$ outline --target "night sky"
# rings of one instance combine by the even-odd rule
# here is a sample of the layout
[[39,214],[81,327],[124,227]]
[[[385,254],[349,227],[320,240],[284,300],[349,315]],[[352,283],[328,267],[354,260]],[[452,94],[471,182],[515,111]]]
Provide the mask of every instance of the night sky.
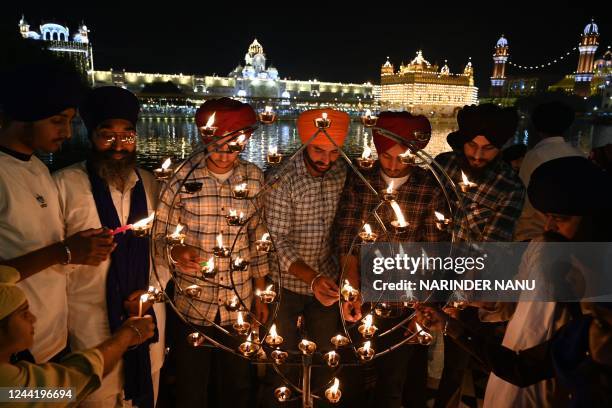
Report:
[[[591,2],[589,8],[564,7],[557,1],[554,10],[535,10],[527,4],[508,1],[449,9],[442,5],[429,9],[369,9],[360,14],[355,2],[348,10],[338,14],[321,6],[305,7],[289,16],[252,14],[257,9],[229,2],[225,10],[208,11],[192,9],[186,2],[176,2],[177,8],[167,6],[163,10],[150,1],[147,6],[128,11],[121,3],[109,3],[103,8],[79,6],[63,9],[62,5],[51,4],[45,7],[30,5],[11,10],[4,9],[0,17],[3,34],[16,28],[22,12],[35,30],[42,21],[57,22],[69,26],[72,35],[81,19],[88,25],[94,50],[94,67],[101,70],[112,68],[146,72],[215,74],[225,76],[243,59],[248,46],[255,37],[262,43],[267,58],[279,71],[281,77],[362,83],[368,81],[378,83],[380,66],[388,55],[396,66],[413,58],[419,48],[429,61],[441,65],[447,59],[452,72],[461,72],[470,55],[473,61],[477,84],[483,91],[488,89],[492,66],[491,56],[494,44],[502,33],[509,39],[511,60],[522,65],[540,64],[563,54],[577,44],[584,26],[594,17],[600,31],[600,44],[597,57],[612,43],[612,13],[609,6]],[[551,76],[571,73],[576,67],[577,53],[560,64],[538,72]],[[318,22],[316,17],[326,13],[328,18]],[[509,74],[521,74],[518,70],[511,68]],[[300,5],[294,2],[290,10]]]

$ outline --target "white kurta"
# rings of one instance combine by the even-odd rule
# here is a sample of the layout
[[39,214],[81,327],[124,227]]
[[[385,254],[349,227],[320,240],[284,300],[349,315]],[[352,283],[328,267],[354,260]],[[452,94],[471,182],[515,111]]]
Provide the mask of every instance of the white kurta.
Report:
[[[74,350],[83,350],[94,346],[111,336],[108,320],[106,300],[106,280],[110,263],[110,259],[97,266],[71,265],[68,272],[68,295],[70,344]],[[91,186],[84,161],[56,172],[53,176],[59,191],[60,201],[64,214],[67,234],[91,228],[100,228],[101,224],[91,189]],[[103,381],[101,388],[87,398],[85,404],[91,406],[112,406],[123,389],[122,367],[120,363]],[[111,196],[121,224],[126,225],[129,214],[131,202],[131,192],[138,179],[135,171],[127,181],[123,192],[110,186]],[[152,373],[159,371],[163,363],[164,349],[165,309],[163,304],[155,304],[154,309],[157,317],[160,341],[150,346]],[[158,184],[149,172],[139,169],[147,197],[148,213],[154,212],[157,204]],[[156,287],[160,286],[152,276],[151,284]],[[154,387],[157,392],[157,385],[155,380]]]
[[[27,161],[22,161],[0,151],[0,228],[0,258],[5,260],[15,258],[61,241],[64,237],[64,230],[57,189],[46,166],[34,155]],[[43,363],[65,348],[67,337],[67,320],[66,277],[61,265],[54,265],[26,279],[18,284],[25,292],[29,302],[30,309],[38,319],[35,325],[34,345],[31,350],[37,362]]]
[[[519,176],[527,189],[531,175],[535,169],[544,163],[557,158],[576,156],[584,156],[584,153],[567,142],[560,136],[546,138],[541,141],[528,151],[521,165]],[[522,241],[534,238],[543,233],[545,222],[545,217],[533,207],[526,196],[522,212],[515,229],[515,241]]]
[[[559,308],[555,302],[519,301],[506,329],[502,345],[513,350],[517,351],[529,348],[549,340],[556,331],[567,322],[569,317],[565,311]],[[531,386],[521,388],[505,381],[491,373],[489,377],[485,393],[484,408],[491,407],[541,407],[550,406],[550,399],[554,390],[554,380],[545,380]],[[536,279],[536,283],[542,280],[543,271],[546,267],[542,259],[542,254],[545,243],[536,239],[529,244],[522,259],[517,279]]]

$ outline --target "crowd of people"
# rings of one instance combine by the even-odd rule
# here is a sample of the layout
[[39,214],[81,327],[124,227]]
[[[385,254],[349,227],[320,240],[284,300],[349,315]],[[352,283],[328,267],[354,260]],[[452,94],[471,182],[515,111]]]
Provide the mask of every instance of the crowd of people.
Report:
[[[341,268],[350,286],[360,288],[359,248],[352,243],[376,208],[380,223],[371,223],[374,234],[396,217],[392,208],[377,195],[391,184],[407,222],[406,230],[389,238],[393,242],[498,242],[529,241],[518,275],[538,274],[543,242],[612,242],[612,183],[608,169],[566,142],[563,136],[575,118],[572,109],[560,102],[541,104],[530,115],[537,133],[533,148],[510,144],[519,121],[515,109],[488,104],[464,107],[457,115],[458,129],[446,139],[452,150],[434,158],[443,173],[459,183],[464,172],[476,186],[465,194],[467,212],[458,214],[447,231],[437,228],[434,214],[447,206],[442,188],[429,169],[405,161],[406,145],[425,149],[432,126],[426,117],[403,112],[381,112],[372,135],[378,157],[372,169],[359,176],[343,160],[340,150],[351,128],[348,114],[329,108],[304,111],[297,117],[297,132],[305,146],[280,173],[266,174],[228,146],[235,132],[244,128],[247,139],[258,118],[252,106],[229,98],[209,99],[196,110],[195,123],[203,128],[214,114],[214,130],[201,134],[206,150],[189,158],[162,190],[152,174],[136,166],[137,123],[141,106],[134,93],[119,87],[85,88],[77,75],[53,66],[24,65],[0,88],[0,226],[0,387],[73,387],[80,407],[139,406],[209,407],[289,406],[274,399],[274,390],[284,379],[268,366],[266,373],[256,372],[248,360],[214,347],[192,347],[185,338],[196,330],[234,349],[239,345],[233,329],[240,313],[226,306],[238,295],[260,325],[274,324],[284,338],[283,348],[296,351],[303,336],[316,343],[321,353],[334,349],[329,340],[341,331],[341,320],[359,322],[372,306],[358,297],[339,305]],[[435,304],[416,304],[417,319],[444,338],[444,370],[434,397],[434,407],[459,407],[463,380],[475,362],[489,374],[483,406],[611,406],[612,312],[609,303],[541,302],[471,303],[462,310]],[[428,346],[406,344],[366,365],[346,367],[339,373],[343,386],[342,406],[382,407],[427,406]],[[183,243],[170,248],[171,269],[148,241],[130,231],[116,235],[112,231],[153,214],[172,230],[180,224],[188,229]],[[86,126],[92,150],[86,160],[51,174],[34,152],[55,153],[72,134],[72,121],[78,115]],[[196,297],[181,289],[199,282],[203,262],[207,262],[219,240],[233,244],[232,257],[215,257],[214,285],[202,285]],[[273,283],[282,299],[273,323],[270,307],[254,294]],[[139,300],[151,285],[167,291],[175,307]],[[321,390],[329,380],[325,366],[313,368],[312,390]],[[269,232],[276,250],[273,257],[256,250],[256,241]],[[402,341],[408,332],[396,330],[378,345],[382,350]],[[226,219],[229,209],[244,213],[246,225],[229,226]],[[278,366],[284,377],[299,382],[299,367]],[[254,201],[235,198],[233,187],[243,182]],[[406,318],[403,314],[376,323],[386,331]],[[502,344],[487,327],[505,322]],[[331,125],[313,138],[323,113]],[[202,186],[196,192],[185,192],[184,179]],[[249,263],[240,271],[230,265],[237,256]],[[376,129],[392,132],[408,144],[400,143]],[[328,406],[323,398],[314,405]]]

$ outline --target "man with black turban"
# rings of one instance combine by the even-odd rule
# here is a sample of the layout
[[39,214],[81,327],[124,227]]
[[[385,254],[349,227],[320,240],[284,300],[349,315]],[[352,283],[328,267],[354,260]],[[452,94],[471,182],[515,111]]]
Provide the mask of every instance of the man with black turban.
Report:
[[[529,186],[531,174],[537,167],[546,162],[554,159],[563,157],[580,156],[584,157],[584,153],[564,140],[563,134],[571,125],[574,119],[574,112],[570,106],[561,102],[548,102],[535,107],[531,115],[531,121],[537,133],[531,136],[530,143],[533,147],[525,156],[519,172],[519,176],[525,186]],[[515,234],[515,241],[528,241],[541,234],[544,230],[545,219],[542,213],[537,211],[527,197],[520,217],[517,223]]]
[[[136,168],[136,125],[140,109],[139,101],[133,93],[120,87],[108,86],[90,90],[79,109],[92,145],[91,154],[87,161],[81,162],[56,172],[54,178],[58,188],[67,233],[88,228],[104,228],[113,229],[140,221],[156,210],[158,192],[157,183],[149,172]],[[138,312],[139,298],[149,287],[151,270],[148,238],[135,236],[131,230],[114,236],[115,249],[110,259],[97,266],[71,267],[68,273],[67,293],[70,312],[68,324],[72,350],[84,350],[110,338],[129,317]],[[140,407],[154,407],[159,370],[163,361],[163,338],[158,342],[157,334],[152,340],[125,354],[122,362],[103,381],[101,387],[84,401],[81,406],[97,407],[122,405],[125,399]],[[163,334],[165,313],[162,304],[155,304],[151,313]],[[159,286],[155,279],[151,279],[153,286]]]
[[96,265],[106,259],[112,250],[112,237],[101,229],[82,231],[87,228],[65,232],[57,189],[46,166],[34,154],[36,150],[48,153],[56,152],[72,132],[71,123],[84,90],[78,74],[63,70],[53,62],[45,64],[19,66],[1,78],[0,89],[0,102],[2,111],[0,118],[0,212],[0,263],[12,266],[19,270],[23,281],[19,283],[29,299],[31,309],[38,317],[34,346],[31,351],[36,362],[46,362],[60,353],[66,346],[68,312],[66,294],[66,274],[59,264],[83,264]]

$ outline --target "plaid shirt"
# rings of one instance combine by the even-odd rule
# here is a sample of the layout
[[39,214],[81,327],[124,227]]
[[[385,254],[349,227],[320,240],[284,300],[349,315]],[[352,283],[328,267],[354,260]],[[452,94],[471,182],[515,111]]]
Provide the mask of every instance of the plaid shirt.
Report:
[[[187,226],[185,244],[197,248],[200,252],[200,256],[207,260],[213,256],[211,249],[217,245],[217,234],[222,233],[223,245],[231,249],[235,241],[231,259],[241,258],[250,262],[246,271],[233,271],[233,282],[237,291],[247,307],[250,307],[253,297],[252,279],[266,276],[269,270],[266,253],[257,253],[255,242],[267,231],[257,215],[253,216],[245,227],[229,226],[225,217],[231,208],[244,213],[247,219],[256,212],[254,203],[262,210],[263,200],[242,200],[233,198],[232,189],[236,184],[246,183],[249,190],[248,195],[252,197],[260,191],[264,183],[263,172],[254,164],[238,159],[235,163],[232,175],[222,183],[207,169],[204,160],[189,176],[188,181],[195,181],[204,183],[201,191],[191,194],[179,192],[180,205],[172,213],[167,231],[172,232],[177,223]],[[228,312],[224,305],[235,297],[230,278],[229,258],[215,258],[215,265],[219,271],[212,279],[217,285],[207,283],[196,277],[176,270],[177,286],[175,297],[176,307],[193,323],[199,325],[209,325],[205,319],[213,321],[219,311],[221,325],[226,326],[236,321],[236,312]],[[168,188],[161,198],[157,218],[164,221],[167,217],[172,198],[180,185],[176,182]],[[183,180],[204,154],[193,157],[178,173],[176,180]],[[197,299],[187,297],[179,288],[183,289],[196,283],[202,287],[202,295]],[[223,285],[229,288],[217,286]]]
[[[399,205],[406,220],[409,224],[407,232],[400,235],[396,234],[391,226],[391,221],[396,219],[395,213],[388,203],[384,203],[377,209],[376,213],[387,229],[388,235],[385,235],[384,231],[378,222],[374,218],[372,213],[382,200],[382,196],[378,196],[355,174],[351,174],[348,178],[341,199],[336,219],[336,223],[338,234],[338,247],[340,254],[348,254],[354,238],[357,245],[362,242],[356,235],[362,231],[364,223],[369,223],[373,232],[377,234],[379,242],[440,242],[449,241],[449,234],[439,230],[436,226],[434,212],[435,210],[448,214],[448,208],[441,189],[427,170],[419,167],[414,167],[407,181],[396,190],[397,196],[396,201]],[[388,186],[382,177],[380,168],[378,164],[370,171],[363,175],[377,192],[385,191]],[[355,245],[353,249],[353,255],[358,250],[359,246]]]
[[[338,275],[338,267],[332,258],[331,241],[331,231],[340,197],[346,178],[346,166],[340,159],[321,177],[313,177],[308,173],[304,160],[303,153],[299,153],[278,180],[271,188],[266,197],[266,216],[268,228],[276,246],[278,259],[281,268],[283,288],[299,294],[312,295],[309,284],[288,273],[289,267],[300,259],[317,272],[336,279]],[[270,268],[276,270],[279,265],[275,262],[271,262]],[[278,276],[273,273],[270,277]]]
[[[498,161],[477,180],[469,180],[478,183],[475,188],[463,194],[466,215],[457,210],[454,222],[454,230],[459,241],[495,241],[499,242],[512,241],[515,225],[521,213],[525,196],[525,187],[521,181],[509,165],[502,160]],[[435,161],[441,165],[455,183],[459,183],[461,179],[461,169],[460,164],[463,154],[455,152],[446,152],[437,156]]]

